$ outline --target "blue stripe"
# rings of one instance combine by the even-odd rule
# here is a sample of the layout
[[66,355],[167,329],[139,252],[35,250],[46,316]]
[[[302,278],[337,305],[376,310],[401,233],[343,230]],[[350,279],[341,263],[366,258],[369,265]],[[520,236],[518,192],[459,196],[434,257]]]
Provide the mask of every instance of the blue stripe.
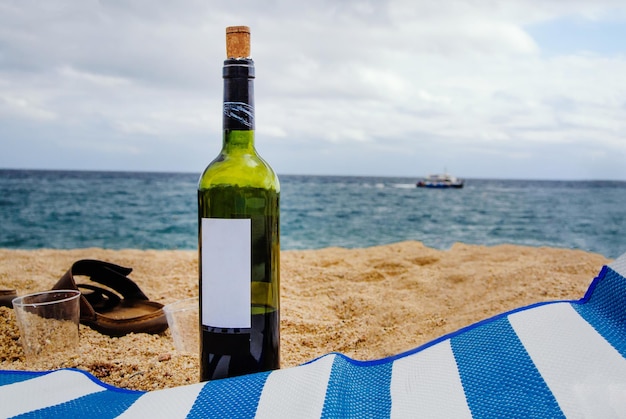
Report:
[[130,407],[145,392],[122,390],[123,391],[109,390],[104,391],[77,398],[61,404],[50,407],[40,409],[16,416],[14,418],[81,418],[86,417],[98,419],[105,419],[114,418],[118,416]]
[[0,386],[17,383],[42,376],[50,373],[51,371],[42,372],[20,371],[0,371]]
[[342,355],[337,355],[334,361],[329,380],[327,392],[321,418],[334,418],[369,417],[374,418],[389,417],[391,410],[391,399],[390,390],[392,366],[392,362],[378,363],[363,363],[352,360]]
[[605,266],[581,303],[572,303],[573,308],[626,359],[626,279],[611,268]]
[[501,318],[451,338],[451,346],[455,357],[468,404],[472,414],[475,418],[495,417],[518,418],[538,417],[553,418],[564,417],[554,397],[506,318]]
[[254,374],[212,381],[206,383],[200,392],[187,418],[253,418],[256,412],[262,390],[270,372],[263,372]]

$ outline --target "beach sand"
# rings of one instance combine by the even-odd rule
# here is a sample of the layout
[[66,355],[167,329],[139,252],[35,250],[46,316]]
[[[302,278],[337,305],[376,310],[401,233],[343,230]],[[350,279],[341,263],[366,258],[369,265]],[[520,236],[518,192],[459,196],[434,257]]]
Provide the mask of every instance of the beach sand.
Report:
[[[441,336],[505,311],[542,301],[582,298],[592,280],[609,260],[601,255],[574,250],[503,245],[490,247],[457,243],[445,251],[429,248],[418,242],[410,241],[395,244],[361,249],[328,248],[319,250],[285,251],[281,253],[281,368],[292,367],[330,352],[340,352],[357,360],[372,360],[410,350]],[[154,390],[198,382],[198,357],[175,352],[169,331],[161,335],[133,334],[118,338],[111,338],[80,325],[80,351],[75,357],[44,365],[29,364],[25,362],[12,309],[0,308],[0,369],[35,370],[73,367],[88,371],[104,382],[129,389]],[[74,261],[85,258],[98,259],[134,268],[130,276],[152,300],[165,304],[181,299],[197,295],[197,251],[106,250],[90,248],[71,250],[16,250],[0,249],[0,289],[16,288],[19,295],[51,288]]]

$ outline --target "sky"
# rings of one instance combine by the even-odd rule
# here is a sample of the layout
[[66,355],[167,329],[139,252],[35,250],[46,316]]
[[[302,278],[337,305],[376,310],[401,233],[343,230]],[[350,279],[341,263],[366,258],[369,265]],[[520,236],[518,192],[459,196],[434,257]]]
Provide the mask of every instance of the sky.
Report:
[[222,67],[225,56],[225,27],[242,24],[251,27],[251,55],[255,62],[256,147],[260,154],[280,174],[401,176],[416,177],[446,171],[464,178],[626,180],[626,3],[622,0],[317,0],[218,1],[202,0],[0,0],[0,168],[192,172],[199,174],[219,152],[222,144]]

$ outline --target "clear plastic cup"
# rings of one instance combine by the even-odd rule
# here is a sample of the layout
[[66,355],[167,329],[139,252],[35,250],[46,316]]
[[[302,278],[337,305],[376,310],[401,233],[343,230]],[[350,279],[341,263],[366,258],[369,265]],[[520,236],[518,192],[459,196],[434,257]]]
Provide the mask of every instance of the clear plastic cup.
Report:
[[18,297],[12,300],[13,307],[20,332],[20,341],[24,351],[27,362],[32,363],[42,362],[59,364],[77,353],[79,348],[79,342],[80,292],[76,290],[52,290],[54,291],[39,292]]
[[169,329],[173,339],[175,348],[178,352],[196,355],[199,355],[200,330],[199,321],[199,299],[194,297],[177,301],[164,306],[164,310],[168,324]]

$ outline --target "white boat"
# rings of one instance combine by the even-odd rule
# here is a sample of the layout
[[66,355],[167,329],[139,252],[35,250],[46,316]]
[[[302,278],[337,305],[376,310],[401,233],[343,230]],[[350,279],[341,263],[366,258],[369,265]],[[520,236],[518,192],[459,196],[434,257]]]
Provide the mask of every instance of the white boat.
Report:
[[417,187],[434,188],[462,188],[464,183],[463,180],[445,173],[446,174],[433,174],[426,177],[418,181],[416,184]]

